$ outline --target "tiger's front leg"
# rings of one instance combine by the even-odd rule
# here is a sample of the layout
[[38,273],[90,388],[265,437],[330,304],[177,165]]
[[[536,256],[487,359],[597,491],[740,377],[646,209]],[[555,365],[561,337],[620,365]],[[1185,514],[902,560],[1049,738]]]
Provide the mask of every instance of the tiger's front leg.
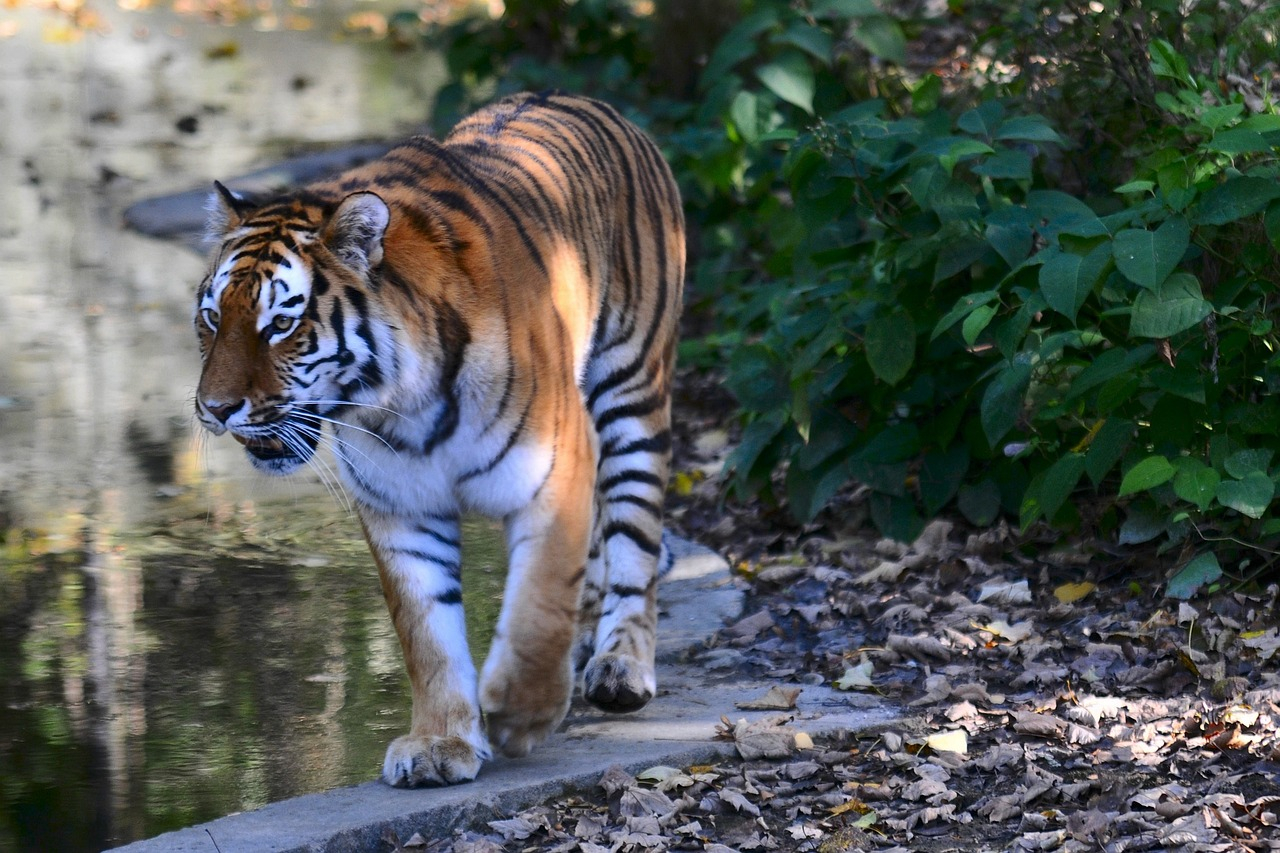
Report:
[[480,695],[491,743],[508,756],[524,756],[556,728],[568,712],[574,679],[570,652],[575,633],[580,595],[588,553],[594,503],[595,449],[582,412],[581,424],[566,423],[550,474],[530,504],[507,517],[506,529],[509,554],[509,567],[502,611],[489,655],[482,674]]
[[412,713],[409,733],[392,741],[385,755],[382,777],[387,784],[401,788],[472,781],[483,762],[491,756],[481,725],[476,689],[476,675],[467,646],[461,595],[460,525],[456,516],[434,516],[409,522],[361,507],[361,517],[369,544],[378,566],[384,594],[401,645],[412,689]]

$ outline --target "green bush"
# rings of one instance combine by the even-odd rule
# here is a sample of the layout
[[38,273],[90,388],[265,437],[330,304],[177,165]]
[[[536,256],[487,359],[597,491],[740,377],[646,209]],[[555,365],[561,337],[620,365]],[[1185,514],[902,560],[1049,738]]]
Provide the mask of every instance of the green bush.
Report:
[[[972,3],[964,21],[988,52],[963,80],[910,70],[904,32],[920,38],[957,20],[894,19],[868,0],[757,1],[709,55],[696,99],[673,98],[654,86],[645,20],[626,3],[568,4],[598,21],[574,25],[591,36],[579,48],[563,43],[554,66],[520,57],[495,64],[497,31],[465,25],[448,40],[459,105],[493,91],[550,83],[582,88],[624,104],[660,138],[682,185],[694,244],[689,307],[704,334],[683,345],[684,362],[721,370],[742,407],[743,439],[731,457],[732,489],[782,499],[799,519],[811,519],[851,481],[868,487],[872,519],[888,535],[909,540],[933,514],[955,511],[980,526],[1002,517],[1104,533],[1126,544],[1231,543],[1270,546],[1280,532],[1272,506],[1280,471],[1280,414],[1269,398],[1280,377],[1272,306],[1280,279],[1279,117],[1269,96],[1269,36],[1280,13],[1264,4],[1102,0],[1063,14],[1064,3]],[[1186,593],[1221,571],[1214,549],[1203,544],[1180,579]]]

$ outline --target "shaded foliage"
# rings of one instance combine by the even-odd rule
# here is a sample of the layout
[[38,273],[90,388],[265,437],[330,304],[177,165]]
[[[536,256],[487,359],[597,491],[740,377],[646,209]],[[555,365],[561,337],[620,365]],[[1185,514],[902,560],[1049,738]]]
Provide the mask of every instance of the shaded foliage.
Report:
[[[1272,303],[1280,275],[1280,181],[1276,181],[1280,123],[1270,91],[1278,10],[1264,4],[1109,0],[1091,4],[974,2],[959,15],[887,14],[869,0],[758,1],[707,52],[694,99],[667,89],[653,68],[653,21],[622,2],[566,4],[576,36],[551,66],[524,52],[505,53],[501,24],[461,24],[443,34],[457,83],[444,100],[464,109],[493,91],[553,84],[590,91],[625,105],[659,136],[680,179],[695,237],[690,306],[702,334],[683,348],[685,362],[722,370],[743,411],[743,439],[730,460],[733,489],[783,500],[801,520],[813,518],[850,481],[868,487],[872,517],[884,533],[909,540],[938,512],[956,510],[980,526],[1003,516],[1102,532],[1126,543],[1184,544],[1197,534],[1271,546],[1280,528],[1273,514],[1280,415],[1267,402],[1278,376]],[[1194,578],[1208,578],[1203,561],[1188,568]]]

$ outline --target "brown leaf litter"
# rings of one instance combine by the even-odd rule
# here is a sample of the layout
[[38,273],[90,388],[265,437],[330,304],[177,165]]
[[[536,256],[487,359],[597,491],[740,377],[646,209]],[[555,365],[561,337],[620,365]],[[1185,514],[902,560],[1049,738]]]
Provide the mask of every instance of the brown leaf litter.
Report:
[[[598,788],[407,850],[481,852],[636,853],[640,851],[1051,851],[1116,853],[1280,850],[1280,620],[1278,587],[1222,592],[1181,605],[1163,598],[1161,561],[1111,553],[1096,543],[1019,537],[1003,526],[973,533],[944,520],[932,523],[912,546],[865,535],[866,500],[854,492],[821,523],[798,529],[759,507],[721,502],[714,472],[720,456],[677,459],[677,470],[699,471],[687,493],[673,498],[673,524],[729,556],[750,596],[744,614],[692,657],[708,674],[746,672],[777,686],[756,701],[784,713],[749,725],[727,708],[717,736],[733,740],[740,757],[713,766],[653,769],[634,777],[615,767],[604,774]],[[813,744],[786,712],[804,703],[803,686],[819,682],[847,690],[851,702],[896,702],[906,715],[900,725]],[[708,433],[716,418],[696,408],[676,420],[680,430]],[[725,441],[702,443],[722,456]]]

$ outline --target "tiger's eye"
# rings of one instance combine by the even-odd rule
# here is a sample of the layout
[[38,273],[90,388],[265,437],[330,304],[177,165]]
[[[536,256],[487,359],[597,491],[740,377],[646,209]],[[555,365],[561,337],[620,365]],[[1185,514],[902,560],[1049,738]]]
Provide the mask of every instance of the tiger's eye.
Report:
[[209,329],[216,331],[220,320],[220,313],[215,309],[207,308],[202,310],[202,319]]
[[283,333],[291,330],[296,323],[295,318],[280,315],[275,317],[272,323],[273,330],[279,333]]

